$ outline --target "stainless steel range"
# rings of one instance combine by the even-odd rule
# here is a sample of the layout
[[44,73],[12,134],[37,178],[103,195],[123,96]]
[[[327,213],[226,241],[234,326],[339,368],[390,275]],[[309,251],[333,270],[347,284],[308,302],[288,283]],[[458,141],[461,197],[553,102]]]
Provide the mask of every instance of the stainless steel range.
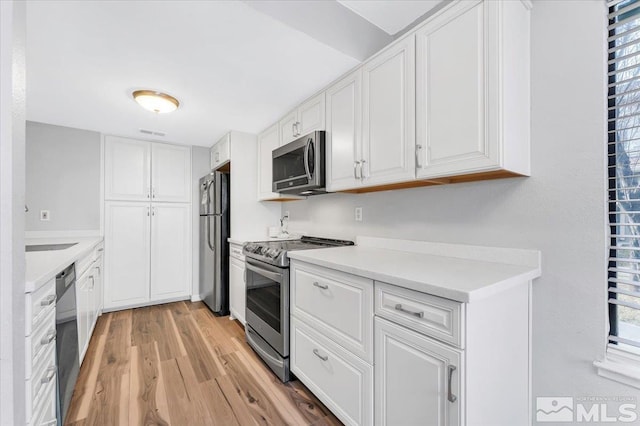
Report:
[[243,251],[245,258],[247,291],[246,296],[246,338],[248,343],[284,383],[290,379],[289,364],[289,259],[287,255],[288,251],[334,247],[355,244],[351,241],[335,240],[304,236],[298,240],[252,242],[244,244]]

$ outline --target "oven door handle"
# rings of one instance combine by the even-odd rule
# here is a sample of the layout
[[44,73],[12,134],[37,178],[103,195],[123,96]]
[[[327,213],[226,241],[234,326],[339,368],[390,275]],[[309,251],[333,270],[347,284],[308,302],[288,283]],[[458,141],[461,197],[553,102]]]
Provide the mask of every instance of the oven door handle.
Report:
[[259,344],[255,340],[252,336],[252,334],[256,334],[249,328],[247,330],[246,337],[250,344],[252,348],[256,350],[260,355],[267,359],[272,363],[281,368],[284,366],[284,362],[274,357],[261,348]]
[[268,270],[263,268],[247,259],[246,258],[245,264],[246,262],[246,268],[256,273],[264,276],[270,279],[279,283],[282,283],[283,279],[283,274],[274,272]]

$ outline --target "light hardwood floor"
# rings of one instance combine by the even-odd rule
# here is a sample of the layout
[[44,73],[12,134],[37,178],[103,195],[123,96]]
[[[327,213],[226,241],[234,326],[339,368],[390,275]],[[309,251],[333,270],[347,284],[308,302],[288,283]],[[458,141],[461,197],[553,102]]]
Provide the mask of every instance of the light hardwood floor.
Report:
[[261,361],[246,343],[242,326],[228,317],[215,317],[203,303],[177,302],[168,304],[104,314],[99,319],[80,372],[65,424],[70,425],[189,425],[341,425],[339,421],[297,380],[283,385]]

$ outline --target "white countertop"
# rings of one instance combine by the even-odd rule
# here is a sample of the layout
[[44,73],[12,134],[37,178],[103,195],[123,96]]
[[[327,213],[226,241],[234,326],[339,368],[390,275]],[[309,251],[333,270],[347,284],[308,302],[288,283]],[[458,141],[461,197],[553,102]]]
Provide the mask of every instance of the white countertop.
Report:
[[[470,302],[484,298],[540,276],[540,254],[538,251],[514,249],[510,255],[509,249],[495,249],[480,247],[420,242],[412,242],[408,245],[397,244],[398,240],[370,239],[378,242],[369,245],[369,239],[359,239],[357,246],[318,249],[288,252],[290,258],[422,292],[462,302]],[[495,259],[504,259],[504,263]]]
[[302,236],[294,234],[291,234],[286,237],[281,238],[277,237],[264,237],[266,236],[261,237],[242,240],[236,239],[231,237],[226,240],[230,243],[242,245],[248,242],[270,241],[274,241],[297,240]]
[[26,264],[26,279],[25,292],[28,293],[32,292],[48,281],[53,278],[67,266],[90,253],[93,248],[104,239],[101,237],[57,237],[53,238],[25,238],[25,245],[53,244],[78,243],[68,249],[61,250],[30,252],[25,252]]

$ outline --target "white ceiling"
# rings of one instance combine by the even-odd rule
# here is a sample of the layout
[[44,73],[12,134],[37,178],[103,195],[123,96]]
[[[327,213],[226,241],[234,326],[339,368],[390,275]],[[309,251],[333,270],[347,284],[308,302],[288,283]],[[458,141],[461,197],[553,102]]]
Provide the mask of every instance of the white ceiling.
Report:
[[[166,136],[153,139],[194,145],[209,146],[230,129],[258,133],[304,99],[359,63],[357,59],[313,37],[313,32],[304,32],[238,1],[50,1],[27,2],[27,119],[34,121],[147,139],[138,129],[166,132]],[[349,7],[379,27],[394,28],[406,21],[411,22],[424,13],[424,8],[412,4],[439,2],[383,1],[347,1]],[[143,110],[131,99],[131,92],[142,87],[166,92],[180,99],[181,106],[175,113],[159,115]],[[377,14],[385,4],[389,9],[386,22]],[[397,8],[396,3],[406,3],[406,7]]]

